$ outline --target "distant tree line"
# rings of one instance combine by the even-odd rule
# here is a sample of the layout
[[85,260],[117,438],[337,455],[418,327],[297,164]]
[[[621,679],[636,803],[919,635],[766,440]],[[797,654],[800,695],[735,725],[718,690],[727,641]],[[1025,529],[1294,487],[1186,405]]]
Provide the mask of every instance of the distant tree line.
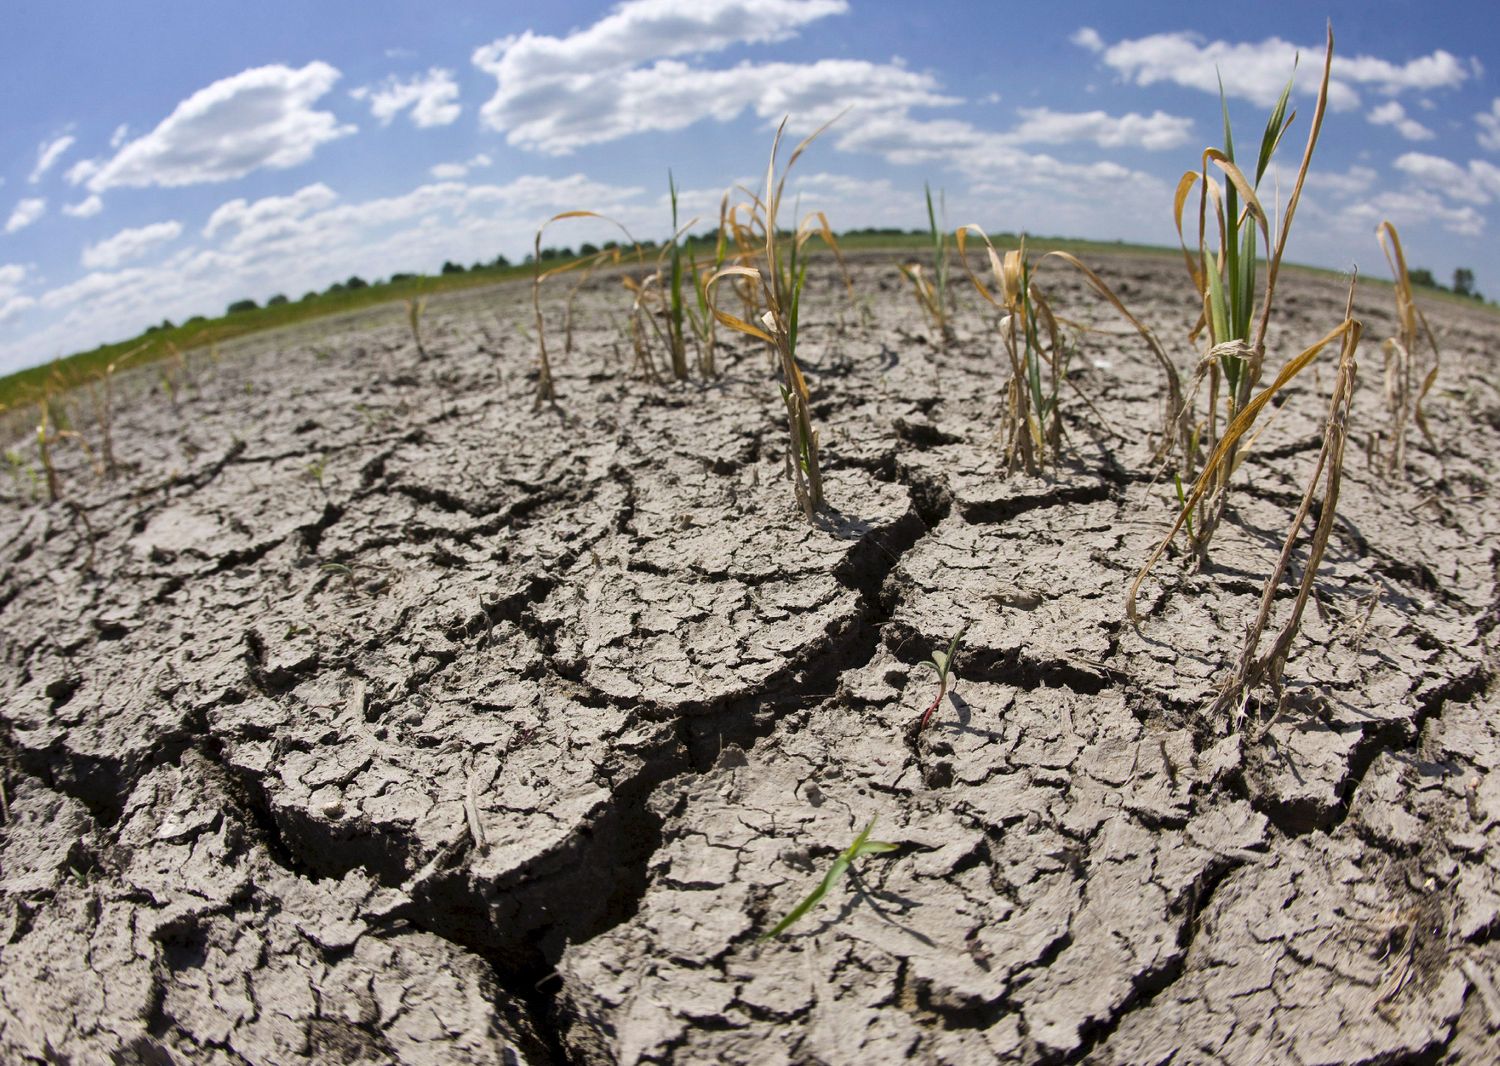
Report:
[[1474,286],[1474,273],[1470,268],[1460,267],[1455,269],[1451,287],[1437,282],[1429,269],[1418,267],[1409,270],[1409,277],[1412,284],[1450,293],[1482,302],[1483,298]]

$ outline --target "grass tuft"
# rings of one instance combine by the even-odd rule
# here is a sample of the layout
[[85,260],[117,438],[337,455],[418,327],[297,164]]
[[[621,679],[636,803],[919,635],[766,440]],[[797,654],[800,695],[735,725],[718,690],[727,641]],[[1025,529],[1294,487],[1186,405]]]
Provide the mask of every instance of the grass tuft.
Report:
[[[780,391],[787,414],[789,434],[788,464],[796,499],[809,521],[823,505],[823,479],[819,459],[819,436],[812,424],[809,389],[797,359],[798,322],[806,269],[803,247],[812,236],[819,236],[843,261],[827,220],[821,212],[810,213],[784,240],[776,226],[788,173],[805,150],[830,124],[826,124],[796,145],[778,179],[777,166],[780,142],[786,123],[784,118],[776,133],[766,175],[764,200],[753,194],[749,205],[737,205],[729,214],[730,229],[740,249],[734,264],[718,268],[705,283],[706,301],[716,319],[729,328],[769,343],[781,373]],[[747,317],[739,317],[723,309],[717,300],[718,286],[727,279],[734,283]],[[756,243],[751,236],[758,233],[764,242]],[[738,214],[744,207],[744,221]]]

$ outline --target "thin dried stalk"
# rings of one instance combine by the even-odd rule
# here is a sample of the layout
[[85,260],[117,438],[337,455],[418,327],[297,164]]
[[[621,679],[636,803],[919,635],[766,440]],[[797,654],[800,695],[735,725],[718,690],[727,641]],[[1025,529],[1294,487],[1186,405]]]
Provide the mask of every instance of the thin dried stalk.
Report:
[[1232,459],[1237,445],[1250,429],[1265,406],[1318,356],[1333,341],[1343,339],[1360,328],[1351,318],[1342,323],[1286,364],[1271,385],[1250,400],[1226,428],[1185,500],[1170,530],[1153,552],[1129,587],[1126,600],[1127,615],[1134,624],[1139,624],[1136,603],[1140,587],[1173,540],[1194,513],[1194,509],[1222,479],[1224,468]]
[[[1215,716],[1227,714],[1236,728],[1242,722],[1247,694],[1262,684],[1269,686],[1278,704],[1281,696],[1283,673],[1335,521],[1350,413],[1357,372],[1356,352],[1363,326],[1351,318],[1355,284],[1351,283],[1341,350],[1320,453],[1276,564],[1266,580],[1257,617],[1247,631],[1246,642],[1237,667],[1225,681],[1209,712]],[[1322,497],[1292,611],[1269,650],[1259,656],[1259,645],[1271,615],[1275,597],[1290,564],[1302,527],[1312,510],[1320,478],[1323,482]]]
[[[1425,317],[1415,303],[1405,256],[1398,233],[1390,221],[1384,221],[1377,230],[1377,236],[1394,276],[1398,326],[1397,335],[1384,341],[1382,347],[1385,358],[1385,398],[1391,422],[1385,460],[1386,475],[1404,475],[1406,467],[1407,422],[1414,420],[1430,447],[1437,447],[1427,424],[1421,404],[1437,378],[1441,361],[1438,345]],[[1434,359],[1414,396],[1415,364],[1417,352],[1424,337]]]
[[546,270],[541,269],[541,241],[546,228],[559,221],[572,218],[595,218],[609,223],[619,229],[632,244],[639,260],[640,246],[621,224],[597,212],[585,210],[574,210],[557,214],[548,219],[536,232],[534,240],[532,298],[538,355],[538,379],[534,407],[555,403],[557,398],[545,336],[545,322],[541,307],[541,283],[551,276],[581,268],[593,269],[604,260],[619,261],[620,249],[607,249],[595,255]]

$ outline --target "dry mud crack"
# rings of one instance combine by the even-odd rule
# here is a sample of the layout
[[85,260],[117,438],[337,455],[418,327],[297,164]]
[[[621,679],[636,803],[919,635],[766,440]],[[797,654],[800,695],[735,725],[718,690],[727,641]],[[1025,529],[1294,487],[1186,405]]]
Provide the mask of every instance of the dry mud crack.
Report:
[[[1069,456],[1046,477],[1002,476],[995,434],[1003,373],[986,316],[966,307],[954,345],[935,347],[912,309],[881,295],[859,327],[831,277],[812,278],[803,343],[824,443],[830,511],[806,524],[782,475],[782,413],[764,353],[735,343],[713,386],[663,387],[634,379],[612,322],[615,283],[601,277],[581,293],[557,410],[532,410],[531,353],[513,330],[528,294],[506,288],[434,305],[422,359],[396,311],[247,340],[194,363],[173,404],[144,377],[126,382],[113,434],[124,477],[99,483],[78,454],[60,456],[65,501],[44,506],[17,480],[0,512],[0,748],[7,805],[0,843],[0,1060],[8,1062],[1213,1062],[1490,1062],[1500,1055],[1500,702],[1494,690],[1500,397],[1490,379],[1500,322],[1449,304],[1433,308],[1447,359],[1427,412],[1441,449],[1413,445],[1409,478],[1385,480],[1352,448],[1334,536],[1288,672],[1290,704],[1261,734],[1224,735],[1199,714],[1236,654],[1316,448],[1322,398],[1311,378],[1284,403],[1240,476],[1243,487],[1204,572],[1163,565],[1142,590],[1143,627],[1126,622],[1123,590],[1172,517],[1174,494],[1153,475],[1145,434],[1160,418],[1160,382],[1144,353],[1081,288],[1060,284],[1053,303],[1102,331],[1086,338],[1066,404]],[[1102,264],[1189,365],[1175,261],[1105,259]],[[899,851],[868,860],[784,938],[760,940],[869,820]],[[1334,282],[1301,276],[1284,344],[1319,336],[1342,307]],[[933,691],[919,662],[966,624],[956,686],[926,731],[911,728]],[[1378,354],[1367,345],[1355,439],[1381,424]],[[1370,286],[1359,307],[1370,338],[1389,335],[1388,294]],[[896,270],[877,260],[857,266],[857,288],[884,295]]]

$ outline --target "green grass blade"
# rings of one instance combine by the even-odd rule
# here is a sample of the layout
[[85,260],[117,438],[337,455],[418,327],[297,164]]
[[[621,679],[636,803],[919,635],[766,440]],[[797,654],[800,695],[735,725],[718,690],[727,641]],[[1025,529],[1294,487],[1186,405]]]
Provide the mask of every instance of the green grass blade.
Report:
[[1272,155],[1287,125],[1286,110],[1295,75],[1295,62],[1294,73],[1288,80],[1268,121],[1263,137],[1255,175],[1255,182],[1257,186],[1269,164]]
[[1245,340],[1249,336],[1255,289],[1257,238],[1254,224],[1247,226],[1244,231],[1238,265],[1240,275],[1238,279],[1239,290],[1235,302],[1234,336]]
[[877,819],[872,818],[849,847],[839,854],[818,886],[771,929],[757,939],[765,940],[778,936],[820,903],[846,873],[853,862],[866,855],[888,853],[899,849],[899,844],[868,840]]

